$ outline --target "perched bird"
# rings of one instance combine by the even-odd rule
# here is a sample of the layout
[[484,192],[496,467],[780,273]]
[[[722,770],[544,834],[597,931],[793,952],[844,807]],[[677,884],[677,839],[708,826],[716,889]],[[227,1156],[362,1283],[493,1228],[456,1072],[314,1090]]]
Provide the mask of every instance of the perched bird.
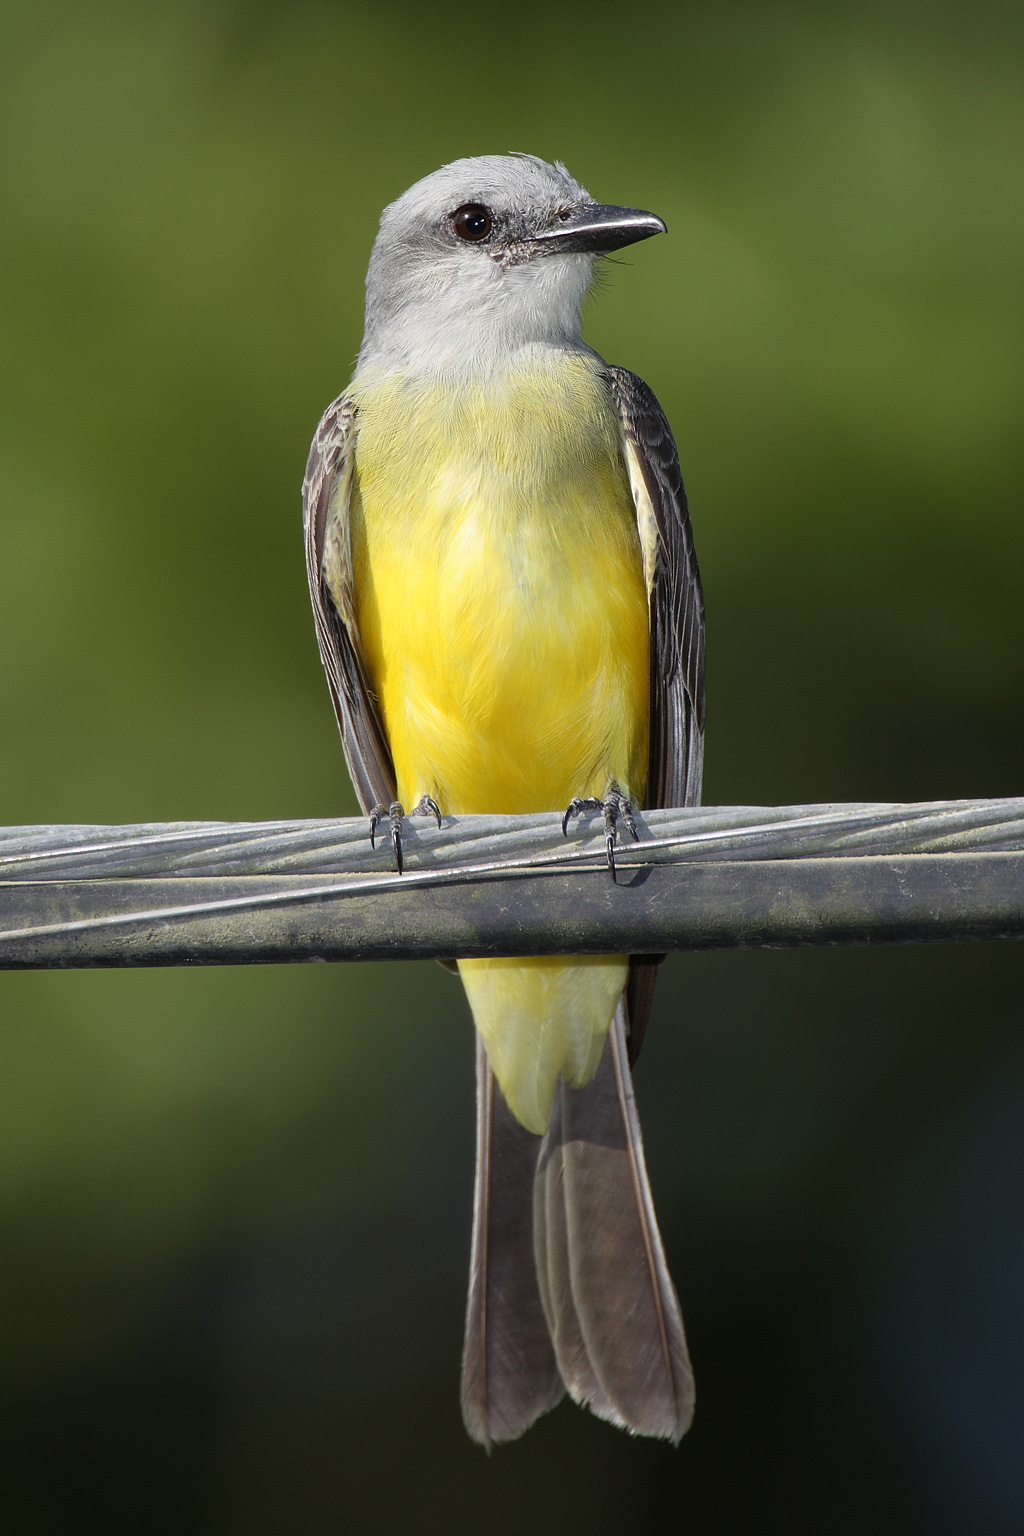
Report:
[[[703,732],[704,606],[673,435],[652,392],[638,377],[606,363],[581,340],[581,307],[599,257],[666,229],[651,213],[596,203],[563,166],[522,155],[457,160],[420,181],[384,211],[368,267],[365,334],[352,383],[324,414],[313,441],[303,490],[307,563],[317,634],[352,779],[372,829],[386,822],[400,870],[403,810],[432,814],[558,812],[602,811],[612,875],[618,822],[636,836],[633,809],[699,802]],[[679,1440],[692,1419],[693,1383],[680,1311],[655,1220],[630,1074],[652,1004],[656,956],[459,960],[477,1031],[477,1148],[473,1241],[462,1378],[463,1416],[470,1435],[486,1445],[515,1438],[564,1394],[633,1433]]]

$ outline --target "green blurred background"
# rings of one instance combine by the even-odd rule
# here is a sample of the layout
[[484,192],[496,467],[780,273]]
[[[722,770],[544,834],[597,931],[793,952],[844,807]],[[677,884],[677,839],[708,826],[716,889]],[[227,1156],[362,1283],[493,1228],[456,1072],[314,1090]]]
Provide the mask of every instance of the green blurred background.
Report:
[[[1021,488],[1024,31],[1019,3],[822,3],[391,5],[2,0],[0,36],[0,824],[311,817],[353,812],[305,595],[297,491],[319,411],[345,384],[359,340],[365,264],[381,206],[448,158],[517,149],[563,159],[598,198],[655,209],[671,232],[611,266],[589,317],[589,340],[652,383],[675,427],[690,494],[709,612],[707,801],[728,804],[1024,793]],[[680,1449],[631,1441],[564,1404],[521,1442],[487,1458],[464,1439],[456,1404],[472,1161],[472,1034],[459,987],[435,965],[0,976],[0,1530],[7,1532],[722,1532],[1017,1532],[1024,1527],[1024,957],[1017,946],[677,956],[667,964],[637,1081],[653,1181],[698,1369],[698,1419]]]

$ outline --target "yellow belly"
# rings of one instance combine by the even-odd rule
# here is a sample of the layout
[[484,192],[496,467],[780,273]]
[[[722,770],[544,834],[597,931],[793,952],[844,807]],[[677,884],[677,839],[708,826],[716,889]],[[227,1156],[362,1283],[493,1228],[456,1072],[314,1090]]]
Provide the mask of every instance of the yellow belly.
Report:
[[[648,612],[636,518],[607,389],[590,359],[556,354],[480,389],[418,388],[397,377],[354,391],[360,411],[350,521],[356,613],[362,650],[393,754],[400,798],[407,807],[429,793],[445,813],[562,811],[573,796],[603,796],[613,781],[638,800],[644,793],[648,746]],[[624,958],[589,960],[460,962],[460,968],[492,1065],[516,1114],[535,1131],[545,1127],[558,1073],[577,1085],[593,1074],[627,970]]]

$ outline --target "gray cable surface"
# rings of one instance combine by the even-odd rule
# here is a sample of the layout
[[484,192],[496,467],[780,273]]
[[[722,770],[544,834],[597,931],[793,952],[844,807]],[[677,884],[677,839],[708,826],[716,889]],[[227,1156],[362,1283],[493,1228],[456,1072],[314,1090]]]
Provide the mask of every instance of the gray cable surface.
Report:
[[678,948],[911,941],[1019,936],[1024,930],[1024,798],[919,803],[696,808],[642,813],[640,842],[620,842],[618,885],[607,874],[600,817],[587,818],[563,839],[558,815],[446,818],[442,828],[419,818],[405,821],[406,875],[395,875],[386,837],[371,851],[365,819],[263,823],[180,823],[114,827],[27,827],[0,831],[0,967],[176,964],[489,954],[647,952]]

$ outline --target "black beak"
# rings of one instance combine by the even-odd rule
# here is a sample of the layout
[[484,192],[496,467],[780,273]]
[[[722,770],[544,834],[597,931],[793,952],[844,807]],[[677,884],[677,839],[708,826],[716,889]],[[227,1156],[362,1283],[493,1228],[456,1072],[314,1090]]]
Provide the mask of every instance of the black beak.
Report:
[[668,230],[662,219],[646,211],[609,205],[592,204],[571,211],[568,215],[556,219],[549,228],[532,236],[531,242],[538,246],[541,253],[601,253],[616,250]]

